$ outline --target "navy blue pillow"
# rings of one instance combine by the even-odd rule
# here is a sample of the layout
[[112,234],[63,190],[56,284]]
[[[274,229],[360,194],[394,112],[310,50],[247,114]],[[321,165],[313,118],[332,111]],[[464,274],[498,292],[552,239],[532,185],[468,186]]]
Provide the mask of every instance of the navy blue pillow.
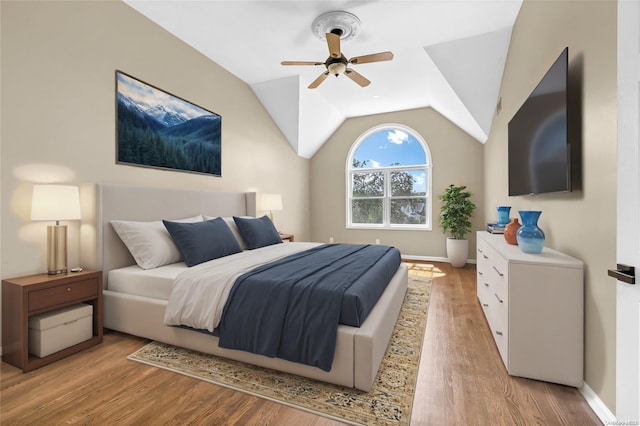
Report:
[[214,259],[241,252],[242,250],[237,240],[226,223],[222,218],[216,218],[211,220],[191,223],[175,222],[163,220],[164,225],[171,236],[179,251],[185,263],[190,267]]
[[249,218],[233,217],[234,220],[242,237],[246,244],[248,249],[254,249],[283,242],[278,232],[268,216],[264,216],[259,218]]

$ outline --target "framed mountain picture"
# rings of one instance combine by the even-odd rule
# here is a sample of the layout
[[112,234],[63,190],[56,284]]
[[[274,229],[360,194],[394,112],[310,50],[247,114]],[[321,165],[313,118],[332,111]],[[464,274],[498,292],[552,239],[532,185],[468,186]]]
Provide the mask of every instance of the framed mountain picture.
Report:
[[221,116],[139,80],[116,69],[116,98],[117,148],[116,163],[221,176]]

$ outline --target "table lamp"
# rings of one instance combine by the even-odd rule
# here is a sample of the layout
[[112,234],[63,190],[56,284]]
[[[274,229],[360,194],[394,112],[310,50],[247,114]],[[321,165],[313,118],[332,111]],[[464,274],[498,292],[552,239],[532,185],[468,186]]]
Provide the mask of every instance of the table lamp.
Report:
[[58,223],[62,220],[77,220],[81,219],[78,187],[65,185],[34,185],[32,198],[31,221],[56,221],[56,224],[47,226],[47,269],[49,275],[54,275],[67,273],[67,226]]
[[273,223],[273,211],[282,211],[282,199],[281,194],[262,194],[261,199],[261,209],[265,211],[269,211],[269,218]]

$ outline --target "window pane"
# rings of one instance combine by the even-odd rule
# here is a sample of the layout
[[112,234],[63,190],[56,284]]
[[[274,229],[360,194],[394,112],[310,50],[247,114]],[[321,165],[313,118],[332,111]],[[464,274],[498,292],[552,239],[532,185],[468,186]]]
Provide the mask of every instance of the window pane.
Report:
[[352,200],[352,223],[357,224],[382,224],[383,220],[383,199],[360,199],[358,200]]
[[391,196],[422,196],[426,195],[426,173],[423,169],[418,171],[401,171],[391,172]]
[[410,199],[396,198],[391,200],[391,224],[426,224],[426,198],[414,198]]
[[376,172],[374,173],[354,173],[352,179],[353,197],[365,197],[384,196],[384,174],[381,172]]
[[420,143],[414,136],[400,129],[384,129],[369,135],[362,141],[354,154],[352,164],[352,168],[356,169],[361,168],[385,167],[399,165],[403,166],[408,165],[419,165],[426,164],[426,154]]

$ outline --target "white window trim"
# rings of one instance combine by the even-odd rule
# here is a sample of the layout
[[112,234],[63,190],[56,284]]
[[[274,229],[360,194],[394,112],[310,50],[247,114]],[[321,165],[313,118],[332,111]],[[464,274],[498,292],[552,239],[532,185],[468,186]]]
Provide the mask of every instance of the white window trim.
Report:
[[[419,133],[410,127],[401,124],[393,123],[388,123],[376,126],[369,129],[358,137],[349,150],[346,160],[345,168],[346,196],[346,229],[407,230],[431,231],[433,223],[432,200],[432,159],[429,146]],[[427,182],[426,191],[426,200],[425,211],[428,212],[426,224],[422,225],[410,224],[390,224],[390,208],[383,208],[383,224],[353,224],[351,212],[352,190],[352,181],[351,177],[353,156],[362,142],[373,134],[385,130],[393,130],[397,129],[401,130],[413,136],[421,145],[425,153],[426,161],[425,166],[404,166],[377,168],[367,168],[357,169],[357,172],[383,172],[387,174],[395,170],[425,170]],[[384,195],[378,198],[385,200],[390,192],[390,188],[385,187]],[[390,186],[390,180],[385,175],[385,186]]]

